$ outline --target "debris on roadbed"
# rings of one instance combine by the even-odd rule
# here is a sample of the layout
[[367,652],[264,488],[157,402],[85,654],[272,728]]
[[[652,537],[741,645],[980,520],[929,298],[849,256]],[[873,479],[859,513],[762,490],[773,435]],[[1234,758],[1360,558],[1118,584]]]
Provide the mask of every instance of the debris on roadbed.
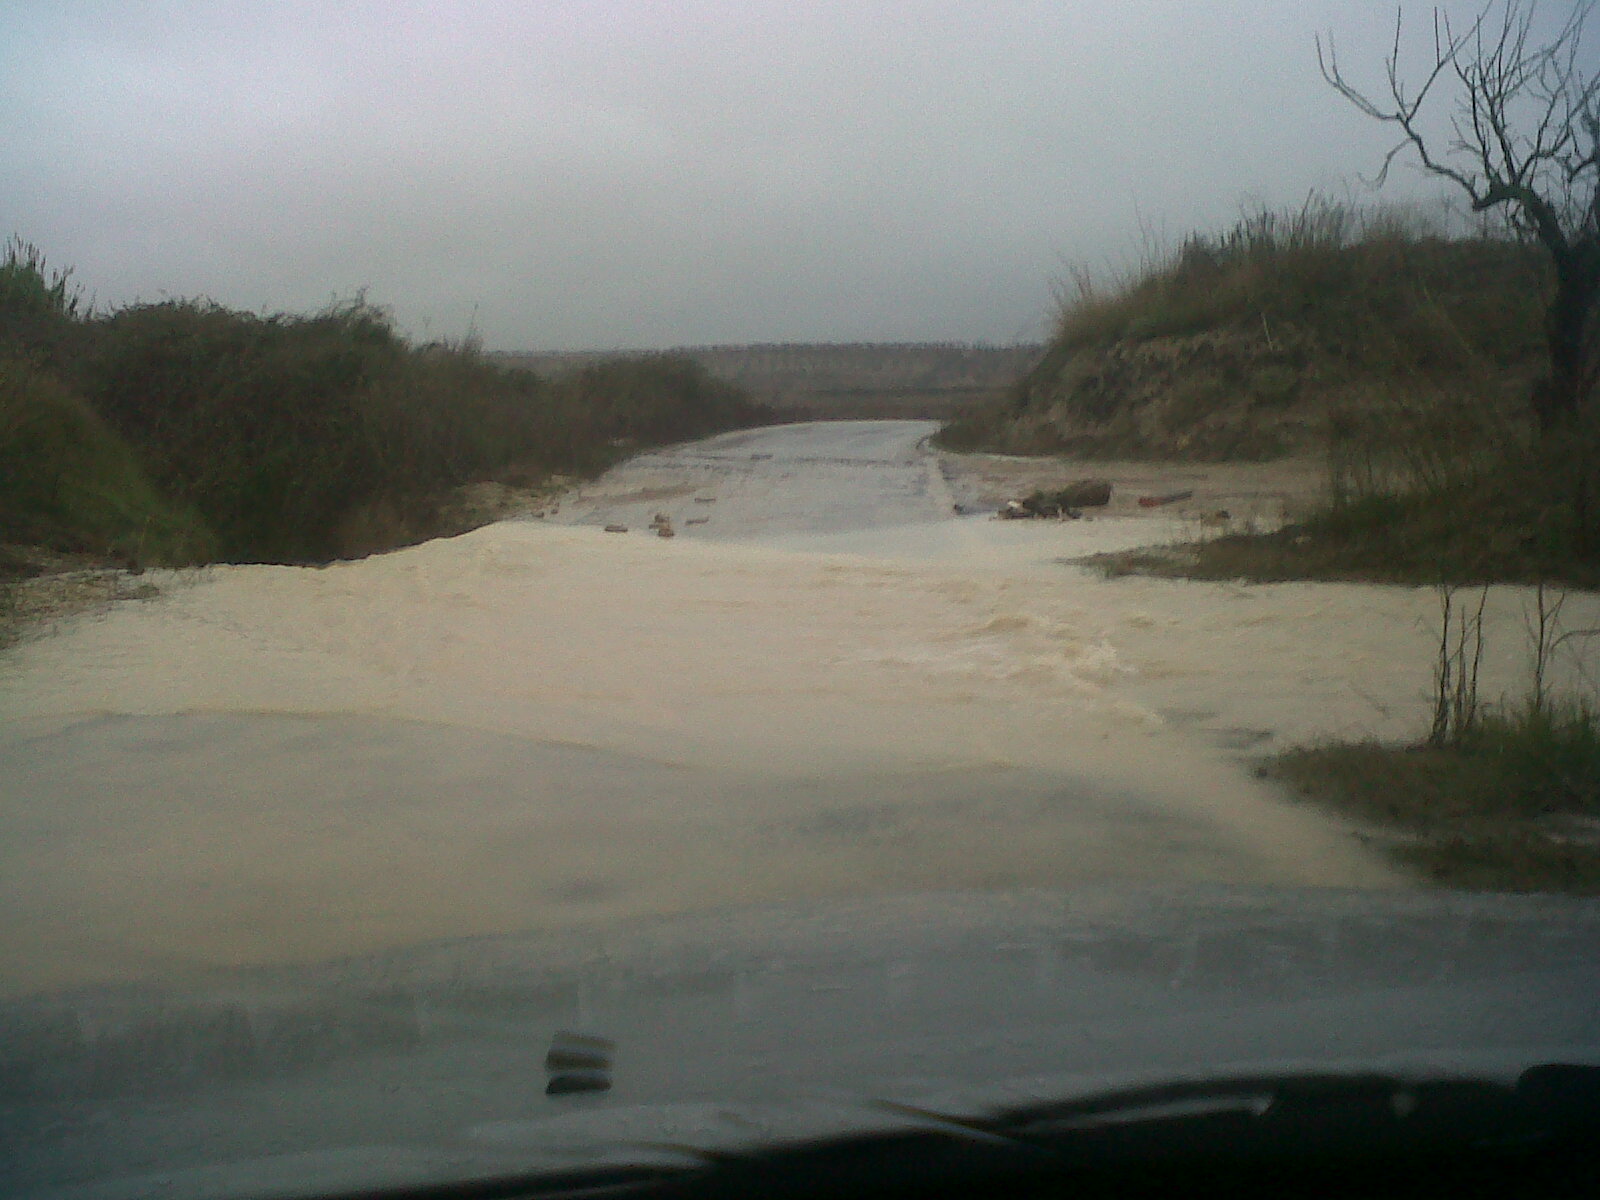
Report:
[[48,633],[59,623],[82,613],[108,610],[113,604],[130,600],[152,600],[162,595],[162,588],[141,578],[143,569],[133,570],[134,563],[119,568],[89,555],[58,553],[33,547],[0,545],[0,649],[23,637]]
[[1194,491],[1190,489],[1155,495],[1148,495],[1139,497],[1137,503],[1144,508],[1158,507],[1191,499],[1194,495]]
[[[949,483],[953,501],[967,511],[993,516],[1008,499],[1061,489],[1074,480],[1092,478],[1108,481],[1114,489],[1109,506],[1092,512],[1131,518],[1171,518],[1178,510],[1193,507],[1196,514],[1227,510],[1235,523],[1267,532],[1307,516],[1327,504],[1327,464],[1310,458],[1281,459],[1268,462],[1145,462],[1110,459],[1072,459],[1054,456],[1032,458],[940,452],[939,464]],[[1140,506],[1137,501],[1142,496],[1157,497],[1192,488],[1194,494],[1188,501],[1167,506]]]
[[1080,509],[1088,507],[1104,507],[1110,503],[1113,485],[1104,479],[1083,479],[1055,491],[1038,490],[1023,498],[1008,500],[997,514],[1001,519],[1077,519],[1082,515]]

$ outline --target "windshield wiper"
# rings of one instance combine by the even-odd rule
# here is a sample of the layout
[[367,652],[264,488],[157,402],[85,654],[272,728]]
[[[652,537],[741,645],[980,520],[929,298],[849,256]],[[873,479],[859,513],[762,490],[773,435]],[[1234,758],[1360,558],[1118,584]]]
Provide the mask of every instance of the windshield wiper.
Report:
[[1584,1126],[1600,1133],[1600,1068],[1551,1064],[1525,1070],[1513,1085],[1474,1079],[1407,1080],[1379,1073],[1311,1073],[1171,1084],[1113,1092],[1088,1099],[1011,1109],[983,1125],[987,1130],[1048,1147],[1071,1164],[1180,1157],[1259,1159],[1350,1152],[1380,1152],[1468,1146],[1508,1148],[1536,1143]]

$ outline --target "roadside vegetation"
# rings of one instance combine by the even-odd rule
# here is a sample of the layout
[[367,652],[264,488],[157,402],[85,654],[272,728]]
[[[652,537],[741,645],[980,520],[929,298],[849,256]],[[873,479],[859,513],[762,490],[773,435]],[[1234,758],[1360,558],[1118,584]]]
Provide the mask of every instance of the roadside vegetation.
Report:
[[1375,838],[1435,880],[1452,886],[1600,893],[1600,696],[1591,666],[1600,628],[1567,623],[1564,613],[1570,592],[1539,585],[1526,603],[1528,687],[1520,697],[1491,700],[1480,694],[1479,672],[1488,638],[1483,620],[1488,588],[1441,585],[1430,731],[1417,743],[1398,747],[1371,742],[1333,742],[1290,750],[1262,763],[1261,773],[1352,815],[1373,829]]
[[1540,294],[1548,273],[1536,254],[1513,238],[1491,234],[1446,237],[1443,217],[1378,207],[1366,209],[1313,196],[1295,211],[1256,210],[1219,235],[1193,234],[1171,253],[1150,252],[1136,272],[1107,284],[1082,274],[1062,296],[1055,332],[1037,366],[1016,382],[1006,400],[977,409],[945,426],[939,440],[949,449],[1204,461],[1320,453],[1336,440],[1351,470],[1385,471],[1396,425],[1460,446],[1481,443],[1487,430],[1524,436],[1520,410],[1541,363]]
[[1326,744],[1293,749],[1263,763],[1262,772],[1373,827],[1377,843],[1440,884],[1459,888],[1600,894],[1600,726],[1595,709],[1574,701],[1543,712],[1519,706],[1486,715],[1471,738],[1444,747],[1426,742],[1400,747],[1368,742]]
[[[1585,38],[1597,7],[1585,0],[1540,40],[1533,3],[1493,0],[1463,27],[1437,16],[1431,55],[1408,81],[1399,28],[1376,95],[1351,84],[1329,38],[1318,45],[1322,74],[1336,94],[1396,134],[1378,179],[1401,157],[1442,181],[1472,216],[1468,235],[1383,208],[1365,211],[1313,197],[1296,212],[1254,211],[1221,236],[1197,235],[1108,288],[1080,275],[1064,293],[1055,334],[1038,365],[1004,399],[947,424],[939,438],[948,449],[1199,461],[1317,454],[1327,462],[1326,508],[1285,528],[1095,558],[1108,574],[1139,572],[1200,579],[1351,580],[1435,586],[1441,597],[1433,724],[1416,745],[1330,744],[1294,750],[1265,763],[1262,771],[1375,825],[1400,856],[1450,885],[1600,892],[1600,695],[1596,691],[1596,630],[1560,629],[1563,589],[1600,589],[1600,76]],[[1529,694],[1480,700],[1476,674],[1483,650],[1482,589],[1498,582],[1533,586]],[[1553,662],[1567,656],[1566,691],[1553,690]],[[1435,140],[1438,116],[1454,117],[1453,133]]]
[[84,562],[173,565],[215,561],[312,563],[388,549],[442,533],[451,490],[472,481],[494,480],[532,488],[551,477],[595,473],[639,445],[687,439],[764,420],[764,411],[687,359],[665,354],[598,363],[558,382],[494,362],[472,341],[414,346],[397,334],[386,312],[360,298],[311,315],[254,316],[199,299],[136,304],[105,314],[88,311],[68,271],[52,269],[36,249],[13,238],[0,264],[0,578],[9,580],[63,554]]

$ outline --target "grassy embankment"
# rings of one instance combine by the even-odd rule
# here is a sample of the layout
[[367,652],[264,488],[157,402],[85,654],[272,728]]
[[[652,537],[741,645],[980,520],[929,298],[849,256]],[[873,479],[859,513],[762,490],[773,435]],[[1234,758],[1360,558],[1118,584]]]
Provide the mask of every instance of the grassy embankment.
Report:
[[1373,743],[1328,743],[1290,750],[1261,764],[1262,774],[1375,827],[1393,854],[1439,882],[1455,887],[1600,894],[1600,847],[1595,846],[1595,818],[1600,815],[1600,713],[1579,701],[1540,712],[1520,705],[1484,714],[1472,735],[1457,743],[1396,746]]
[[[1257,213],[1220,237],[1198,237],[1109,290],[1081,284],[1062,307],[1056,333],[1037,368],[1020,380],[1006,400],[945,426],[940,438],[948,449],[1195,461],[1316,454],[1327,459],[1329,505],[1302,523],[1265,535],[1240,534],[1096,559],[1108,573],[1142,572],[1201,579],[1356,580],[1435,586],[1528,583],[1584,589],[1600,588],[1600,541],[1577,496],[1600,494],[1598,438],[1587,428],[1556,440],[1536,438],[1526,399],[1545,366],[1542,320],[1552,281],[1536,250],[1502,238],[1448,239],[1402,221],[1313,202],[1296,214]],[[1479,704],[1474,690],[1458,717],[1412,745],[1329,744],[1292,751],[1263,764],[1262,772],[1388,830],[1400,855],[1442,881],[1463,886],[1600,891],[1600,710],[1589,695],[1542,696]],[[1592,657],[1600,643],[1578,635],[1560,644],[1562,653]],[[1463,682],[1435,671],[1436,693],[1446,701]],[[1460,627],[1441,626],[1441,639],[1460,650]]]
[[472,344],[413,346],[396,333],[384,312],[359,300],[307,316],[258,316],[191,299],[136,305],[101,315],[85,311],[67,272],[50,270],[35,249],[13,240],[0,264],[0,589],[14,590],[17,578],[50,561],[176,565],[215,561],[314,563],[380,551],[465,528],[453,491],[470,481],[495,480],[532,489],[553,477],[595,473],[640,444],[682,440],[765,419],[764,411],[690,361],[668,355],[596,363],[559,382],[493,363]]

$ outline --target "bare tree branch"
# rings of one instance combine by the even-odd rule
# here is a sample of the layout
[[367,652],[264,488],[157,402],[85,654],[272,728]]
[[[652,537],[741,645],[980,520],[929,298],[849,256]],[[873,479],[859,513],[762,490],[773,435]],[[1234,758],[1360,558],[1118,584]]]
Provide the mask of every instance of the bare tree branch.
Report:
[[[1536,45],[1537,0],[1490,0],[1465,30],[1458,32],[1445,12],[1434,10],[1432,62],[1424,65],[1421,84],[1413,94],[1404,82],[1402,15],[1397,11],[1393,39],[1382,66],[1387,97],[1362,90],[1347,77],[1331,34],[1315,41],[1323,79],[1361,114],[1398,129],[1401,138],[1385,155],[1374,183],[1382,185],[1392,165],[1403,156],[1413,156],[1423,170],[1459,188],[1475,213],[1503,207],[1517,227],[1534,237],[1551,259],[1557,283],[1546,319],[1551,374],[1533,393],[1533,407],[1546,431],[1588,403],[1600,374],[1591,332],[1600,303],[1600,71],[1583,52],[1583,38],[1598,0],[1579,0],[1546,42]],[[1453,90],[1446,138],[1430,132],[1433,109],[1447,103],[1442,93]]]

